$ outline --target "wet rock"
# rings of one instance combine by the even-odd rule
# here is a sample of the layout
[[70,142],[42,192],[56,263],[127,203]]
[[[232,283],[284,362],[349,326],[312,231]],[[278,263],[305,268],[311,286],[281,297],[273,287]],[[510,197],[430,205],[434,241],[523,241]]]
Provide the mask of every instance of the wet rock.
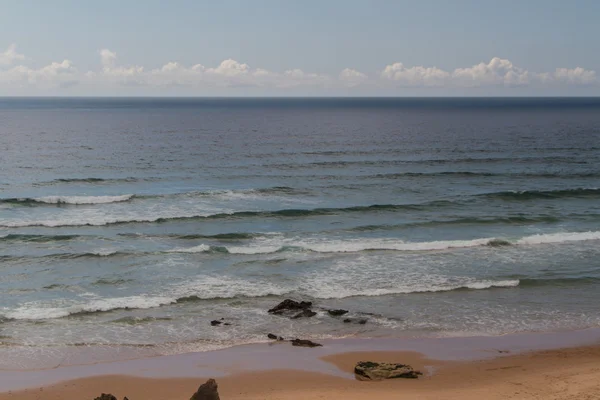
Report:
[[417,379],[422,373],[414,370],[411,366],[402,364],[386,363],[381,363],[366,361],[362,361],[357,363],[354,370],[355,376],[358,380],[367,380],[374,381],[388,379],[404,378],[407,379]]
[[270,313],[279,315],[288,312],[294,311],[309,310],[312,306],[312,302],[307,302],[303,301],[299,302],[290,299],[286,299],[280,303],[276,306],[267,311]]
[[309,318],[315,316],[317,313],[309,309],[306,309],[295,315],[290,318],[294,319],[305,318]]
[[200,386],[196,392],[192,396],[189,400],[220,400],[218,392],[218,385],[214,379],[210,379]]
[[102,393],[100,396],[95,398],[94,400],[117,400],[117,399],[114,395],[110,394],[108,394]]
[[284,338],[280,336],[275,335],[271,333],[270,333],[266,336],[270,339],[280,341],[284,341]]
[[342,321],[345,323],[354,323],[362,325],[366,324],[369,321],[366,319],[353,319],[347,318]]
[[211,326],[218,326],[222,324],[224,322],[222,322],[218,320],[215,320],[211,321]]
[[302,347],[311,347],[309,348],[316,347],[320,347],[323,345],[310,341],[311,340],[293,339],[291,342],[293,346]]
[[338,309],[331,309],[333,310],[328,310],[328,314],[332,316],[340,316],[344,315],[348,313],[348,310]]

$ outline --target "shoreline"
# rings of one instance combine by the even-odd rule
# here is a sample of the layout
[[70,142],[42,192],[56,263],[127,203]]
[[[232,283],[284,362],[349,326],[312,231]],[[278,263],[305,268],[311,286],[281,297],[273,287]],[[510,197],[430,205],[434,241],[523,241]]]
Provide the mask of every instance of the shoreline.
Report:
[[427,374],[443,365],[477,365],[483,363],[492,363],[504,358],[517,357],[546,352],[567,352],[594,346],[600,350],[600,328],[590,328],[586,330],[542,333],[527,333],[498,336],[454,337],[437,338],[335,339],[322,340],[323,347],[313,348],[297,348],[288,343],[273,342],[260,344],[242,345],[220,350],[143,358],[112,362],[66,365],[48,369],[28,370],[0,370],[0,400],[9,392],[23,391],[43,387],[54,387],[63,383],[105,379],[109,375],[118,380],[192,380],[198,384],[202,377],[230,380],[234,377],[256,374],[267,376],[274,371],[294,371],[293,374],[319,374],[335,380],[353,381],[353,374],[346,368],[340,369],[338,359],[344,359],[353,354],[373,354],[380,362],[383,354],[397,357],[388,360],[403,363],[413,363]]
[[[259,399],[264,400],[308,400],[312,399],[355,400],[371,398],[396,399],[449,399],[464,400],[497,399],[592,400],[600,397],[600,345],[584,346],[550,350],[541,350],[480,360],[444,361],[429,359],[418,353],[400,352],[353,352],[339,353],[319,358],[323,362],[338,370],[341,376],[307,370],[277,369],[237,372],[217,379],[220,395],[223,400]],[[156,378],[112,374],[64,381],[51,385],[0,393],[0,400],[34,400],[38,399],[63,400],[90,400],[103,393],[110,393],[121,399],[125,396],[132,400],[186,400],[211,376]],[[397,379],[375,382],[365,382],[350,378],[355,362],[365,359],[387,362],[405,362],[426,373],[420,379]],[[427,366],[434,370],[427,371]]]

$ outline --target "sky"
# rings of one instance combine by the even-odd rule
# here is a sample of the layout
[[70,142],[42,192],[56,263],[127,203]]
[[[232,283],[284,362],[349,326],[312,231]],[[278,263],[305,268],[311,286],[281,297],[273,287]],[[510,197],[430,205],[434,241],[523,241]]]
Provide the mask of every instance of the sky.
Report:
[[600,1],[594,0],[410,0],[220,0],[143,0],[76,1],[72,0],[0,0],[0,96],[600,96]]

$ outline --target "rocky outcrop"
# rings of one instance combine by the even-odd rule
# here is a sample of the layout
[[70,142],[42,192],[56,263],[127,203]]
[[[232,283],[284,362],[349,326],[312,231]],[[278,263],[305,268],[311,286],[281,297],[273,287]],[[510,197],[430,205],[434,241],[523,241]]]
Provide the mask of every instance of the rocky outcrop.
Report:
[[291,317],[291,319],[308,318],[315,316],[317,313],[309,309],[306,309]]
[[409,379],[417,379],[422,373],[414,370],[411,366],[402,364],[386,363],[381,363],[366,361],[362,361],[357,363],[354,370],[355,376],[358,380],[365,380],[374,381],[388,379],[404,378]]
[[220,400],[218,392],[218,385],[214,379],[209,379],[208,381],[201,385],[198,389],[192,396],[189,400]]
[[117,398],[111,394],[108,394],[102,393],[100,396],[95,398],[94,400],[117,400]]
[[292,339],[291,342],[293,346],[302,347],[307,347],[311,348],[316,347],[321,347],[322,345],[318,343],[313,342],[309,340],[296,339]]
[[286,299],[268,311],[269,313],[277,315],[292,313],[295,315],[300,311],[309,310],[312,306],[312,302],[307,302],[303,301],[299,302],[289,299]]
[[332,316],[341,316],[346,314],[350,311],[346,310],[340,309],[330,309],[332,310],[327,310],[328,314]]

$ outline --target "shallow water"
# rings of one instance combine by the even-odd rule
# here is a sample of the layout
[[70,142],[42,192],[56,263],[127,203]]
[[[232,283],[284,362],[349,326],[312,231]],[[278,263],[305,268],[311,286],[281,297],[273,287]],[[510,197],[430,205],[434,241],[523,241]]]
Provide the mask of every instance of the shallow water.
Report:
[[[157,354],[205,350],[264,340],[266,332],[315,338],[494,335],[506,333],[579,329],[600,325],[600,289],[600,99],[0,99],[1,168],[0,173],[0,346],[11,353],[38,354],[70,346],[123,345]],[[265,312],[286,297],[313,300],[319,314],[311,319],[291,321]],[[349,317],[369,319],[364,326],[328,316],[326,308],[349,308]],[[211,327],[210,319],[225,318],[231,326]]]

